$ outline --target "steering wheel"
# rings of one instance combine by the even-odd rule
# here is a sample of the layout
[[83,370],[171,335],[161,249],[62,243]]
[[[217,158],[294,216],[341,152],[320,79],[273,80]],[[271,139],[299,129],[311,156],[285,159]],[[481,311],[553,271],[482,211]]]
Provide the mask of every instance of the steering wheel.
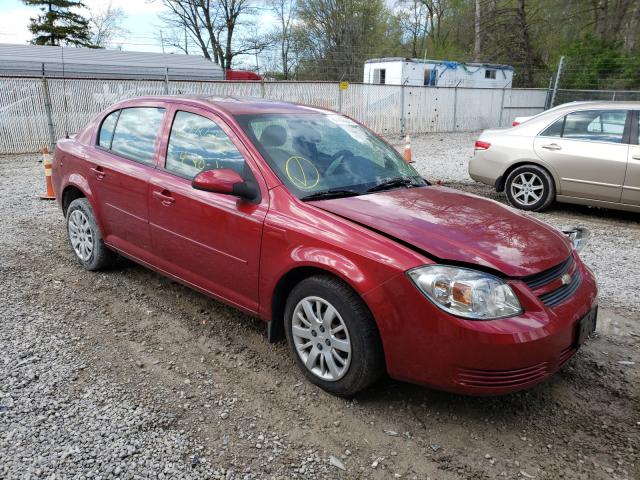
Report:
[[324,173],[325,176],[332,175],[335,171],[343,162],[346,157],[349,157],[354,155],[352,151],[344,149],[335,153],[331,158],[331,162],[327,168]]

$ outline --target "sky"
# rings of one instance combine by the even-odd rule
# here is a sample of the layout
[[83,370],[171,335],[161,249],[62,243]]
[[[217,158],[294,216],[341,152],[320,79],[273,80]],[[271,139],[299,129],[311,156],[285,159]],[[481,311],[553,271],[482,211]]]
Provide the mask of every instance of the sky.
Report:
[[[82,0],[89,10],[102,10],[111,3],[115,7],[121,7],[127,16],[123,26],[129,33],[123,38],[116,39],[115,44],[119,45],[124,50],[156,52],[162,52],[162,46],[159,39],[161,30],[165,28],[159,16],[164,10],[161,0]],[[38,7],[28,7],[20,0],[0,0],[0,43],[26,43],[33,37],[27,28],[32,16],[36,16],[39,12]],[[274,22],[274,18],[262,7],[256,23],[262,30],[270,28]],[[169,46],[165,46],[165,50],[168,54],[173,51]],[[241,63],[251,62],[250,58],[241,59]],[[84,11],[85,16],[89,13]],[[195,49],[192,53],[197,53]]]

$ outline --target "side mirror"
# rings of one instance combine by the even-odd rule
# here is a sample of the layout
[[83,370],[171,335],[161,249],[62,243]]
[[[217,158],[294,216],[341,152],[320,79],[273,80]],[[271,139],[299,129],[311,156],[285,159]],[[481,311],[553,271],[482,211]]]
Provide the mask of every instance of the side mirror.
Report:
[[252,202],[258,202],[260,199],[260,192],[255,182],[251,181],[245,181],[235,170],[229,169],[216,169],[214,170],[208,170],[200,172],[192,181],[192,187],[195,189],[212,192],[237,196]]

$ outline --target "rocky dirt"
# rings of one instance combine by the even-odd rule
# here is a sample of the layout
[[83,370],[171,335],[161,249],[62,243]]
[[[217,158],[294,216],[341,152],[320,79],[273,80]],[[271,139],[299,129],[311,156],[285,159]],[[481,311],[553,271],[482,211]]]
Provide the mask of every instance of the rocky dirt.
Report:
[[[0,478],[261,478],[558,479],[631,479],[640,477],[639,303],[637,294],[638,216],[560,206],[540,217],[549,222],[580,222],[600,229],[585,256],[603,286],[598,333],[557,376],[528,391],[495,398],[464,398],[386,379],[350,401],[333,397],[305,382],[283,344],[268,344],[264,324],[143,268],[123,261],[119,269],[99,273],[85,272],[74,261],[57,205],[35,200],[42,189],[42,166],[34,156],[0,156]],[[447,168],[446,161],[463,163],[471,148],[472,134],[416,138],[432,161],[418,166],[432,177],[465,166]],[[491,192],[459,177],[445,179],[456,186],[492,196]],[[435,163],[444,165],[436,175]]]

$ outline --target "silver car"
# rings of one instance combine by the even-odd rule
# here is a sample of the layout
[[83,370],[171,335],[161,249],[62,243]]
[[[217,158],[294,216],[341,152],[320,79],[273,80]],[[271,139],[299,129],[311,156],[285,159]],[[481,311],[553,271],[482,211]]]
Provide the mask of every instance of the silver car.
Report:
[[474,156],[469,165],[469,175],[475,180],[495,187],[497,191],[504,191],[510,204],[520,209],[538,211],[547,207],[554,201],[597,206],[640,212],[640,157],[639,132],[640,102],[574,102],[559,106],[532,117],[519,118],[520,124],[508,129],[484,130],[476,142]]

